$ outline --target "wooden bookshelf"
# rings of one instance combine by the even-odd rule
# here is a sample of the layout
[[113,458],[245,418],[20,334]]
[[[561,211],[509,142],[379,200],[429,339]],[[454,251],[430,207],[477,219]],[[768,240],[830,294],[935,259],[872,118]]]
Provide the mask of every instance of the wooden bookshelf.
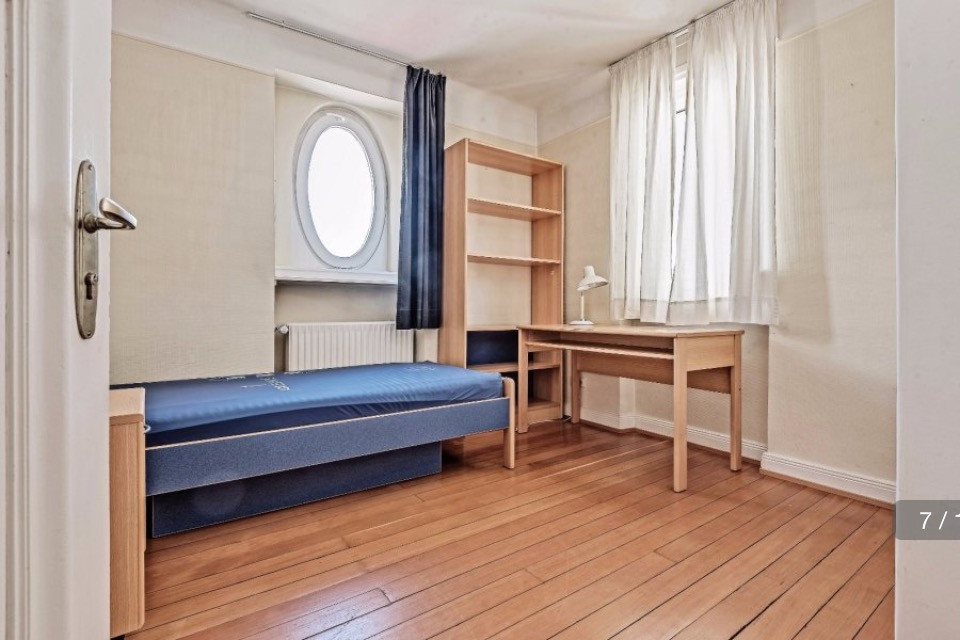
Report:
[[[563,322],[563,213],[564,207],[563,164],[547,159],[516,152],[468,139],[464,139],[447,148],[445,160],[444,243],[444,309],[439,341],[439,358],[442,363],[516,376],[518,368],[516,360],[517,325],[526,323],[554,324]],[[517,309],[514,322],[469,323],[467,311],[472,288],[476,296],[476,282],[472,283],[471,265],[496,265],[504,268],[486,272],[486,277],[503,278],[504,283],[517,280],[517,269],[529,269],[529,309]],[[537,352],[529,364],[530,422],[561,418],[562,413],[562,355],[560,350]],[[530,255],[513,255],[509,252],[468,250],[468,215],[490,216],[530,224]],[[529,203],[515,203],[482,197],[470,192],[477,188],[468,182],[469,164],[529,177],[530,187]],[[499,352],[509,352],[512,347],[512,359],[496,357]]]

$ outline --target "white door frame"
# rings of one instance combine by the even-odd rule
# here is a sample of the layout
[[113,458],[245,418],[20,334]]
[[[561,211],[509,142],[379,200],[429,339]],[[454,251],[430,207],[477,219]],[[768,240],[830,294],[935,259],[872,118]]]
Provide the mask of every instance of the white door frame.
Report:
[[[19,605],[8,601],[8,593],[12,593],[11,587],[19,583],[19,571],[14,570],[8,562],[13,550],[9,543],[15,505],[12,501],[12,493],[8,491],[10,471],[9,466],[11,444],[8,439],[11,434],[8,406],[7,371],[9,367],[6,344],[9,337],[7,331],[7,310],[12,308],[7,285],[8,262],[7,253],[4,249],[0,263],[0,296],[3,300],[3,311],[0,316],[0,361],[4,364],[0,371],[0,512],[0,573],[3,577],[0,587],[0,630],[8,637],[14,637],[8,622],[14,622],[14,616],[9,612]],[[4,163],[0,183],[0,200],[3,204],[4,219],[0,225],[0,248],[7,248],[10,204],[8,199],[9,165],[10,155],[7,144],[7,130],[13,131],[7,98],[8,86],[13,78],[5,78],[0,85],[0,113],[4,114],[3,125],[0,129],[0,146],[4,151]],[[6,71],[9,67],[7,63],[9,56],[8,47],[8,10],[6,6],[0,14],[0,66]]]
[[1,372],[0,405],[3,409],[3,442],[0,451],[0,487],[3,499],[2,562],[4,576],[2,608],[5,637],[19,639],[27,636],[28,605],[27,548],[28,521],[25,495],[26,467],[21,462],[27,458],[25,443],[24,395],[26,375],[26,321],[25,252],[27,227],[21,212],[26,210],[25,200],[26,186],[23,168],[25,120],[23,105],[26,93],[23,63],[23,48],[26,30],[24,8],[19,2],[7,3],[3,15],[3,68],[10,73],[3,84],[2,95],[4,126],[0,134],[4,151],[4,170],[0,185],[4,206],[4,223],[0,233],[4,248],[8,248],[1,266],[5,313],[0,319],[4,339],[0,346],[5,366]]
[[6,0],[2,18],[2,61],[6,74],[0,99],[4,116],[2,140],[4,165],[0,185],[4,213],[0,237],[3,247],[0,286],[5,312],[0,318],[2,369],[0,373],[0,471],[0,544],[3,581],[0,590],[0,631],[11,640],[81,639],[98,640],[109,636],[109,542],[107,393],[109,350],[109,242],[101,239],[101,288],[97,336],[87,342],[79,338],[73,308],[73,186],[79,161],[88,157],[98,165],[101,194],[109,193],[109,95],[111,0]]

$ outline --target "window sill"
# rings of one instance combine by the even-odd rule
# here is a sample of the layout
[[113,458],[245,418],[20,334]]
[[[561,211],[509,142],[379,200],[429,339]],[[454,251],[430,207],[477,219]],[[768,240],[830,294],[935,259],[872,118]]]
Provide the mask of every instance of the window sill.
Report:
[[275,268],[275,279],[277,283],[296,284],[335,283],[396,286],[398,282],[398,274],[394,272],[370,271],[327,270],[323,271],[317,270],[294,269],[286,268]]

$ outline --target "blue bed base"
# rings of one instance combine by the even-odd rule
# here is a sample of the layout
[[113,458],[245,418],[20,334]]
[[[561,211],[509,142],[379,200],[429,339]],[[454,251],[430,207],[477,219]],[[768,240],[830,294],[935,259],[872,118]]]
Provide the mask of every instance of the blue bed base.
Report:
[[441,443],[432,443],[404,449],[239,480],[157,495],[148,498],[148,526],[151,537],[158,537],[277,510],[438,473],[441,469]]
[[166,445],[148,446],[146,452],[146,476],[150,537],[161,536],[440,472],[441,441],[481,432],[506,429],[510,419],[510,398],[503,397],[390,414]]

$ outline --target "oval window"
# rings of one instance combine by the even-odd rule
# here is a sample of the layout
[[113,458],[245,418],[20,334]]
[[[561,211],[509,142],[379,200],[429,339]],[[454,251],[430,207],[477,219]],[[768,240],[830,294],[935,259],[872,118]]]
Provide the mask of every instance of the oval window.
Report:
[[296,178],[297,202],[301,224],[309,244],[318,258],[329,265],[340,268],[358,268],[366,264],[377,248],[384,227],[386,191],[384,162],[379,146],[366,123],[353,111],[337,108],[319,111],[306,123],[298,150]]
[[367,154],[358,138],[349,130],[340,126],[330,126],[321,133],[314,146],[308,169],[307,195],[312,221],[322,244],[335,256],[346,258],[359,253],[369,235],[374,216],[374,179]]

